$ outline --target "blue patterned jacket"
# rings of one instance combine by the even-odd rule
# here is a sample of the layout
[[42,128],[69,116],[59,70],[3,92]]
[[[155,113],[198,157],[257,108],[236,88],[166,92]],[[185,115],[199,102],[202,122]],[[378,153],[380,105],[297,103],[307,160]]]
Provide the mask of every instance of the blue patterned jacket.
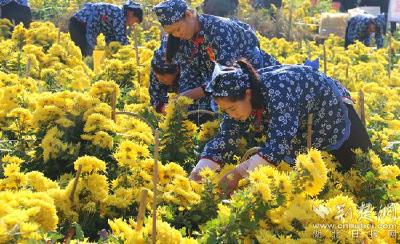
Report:
[[371,42],[371,37],[368,31],[368,26],[371,21],[375,21],[376,25],[376,29],[375,36],[376,44],[378,48],[382,48],[384,40],[383,35],[385,28],[385,15],[379,15],[378,17],[368,14],[361,14],[353,17],[349,20],[345,38],[345,43],[346,49],[350,45],[355,43],[356,39],[364,44],[364,45],[369,46]]
[[74,16],[75,17],[86,25],[86,37],[89,44],[93,49],[97,43],[97,37],[100,33],[104,34],[106,43],[108,44],[113,41],[117,41],[124,45],[129,43],[127,36],[125,21],[126,23],[126,17],[122,8],[118,7],[118,6],[106,3],[86,3],[82,9],[77,12]]
[[309,113],[313,113],[313,123],[312,146],[317,149],[328,150],[338,149],[349,136],[350,130],[350,124],[347,107],[342,101],[342,97],[350,97],[348,91],[337,81],[307,66],[295,65],[284,65],[265,68],[258,71],[261,79],[261,91],[264,107],[256,111],[245,121],[236,121],[225,114],[218,133],[205,147],[201,157],[209,159],[221,164],[232,162],[232,157],[237,154],[237,149],[241,138],[246,136],[251,128],[261,136],[267,136],[266,142],[258,153],[267,160],[276,164],[283,160],[289,163],[294,163],[295,155],[306,150],[307,130],[307,119]]

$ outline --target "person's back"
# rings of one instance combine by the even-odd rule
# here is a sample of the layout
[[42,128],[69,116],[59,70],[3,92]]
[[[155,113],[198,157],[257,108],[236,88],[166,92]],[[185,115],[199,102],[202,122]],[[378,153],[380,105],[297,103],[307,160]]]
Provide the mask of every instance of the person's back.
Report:
[[100,17],[100,16],[109,14],[113,12],[117,12],[121,11],[121,8],[115,5],[107,3],[87,3],[85,4],[84,4],[83,8],[79,10],[75,13],[75,16],[79,18],[80,20],[85,22],[94,21]]
[[[105,34],[106,42],[108,43],[116,40],[111,40],[116,32],[113,29],[114,22],[119,21],[121,26],[124,26],[125,17],[122,9],[116,5],[105,3],[89,3],[85,4],[84,8],[78,11],[74,16],[92,28],[93,32],[93,36],[97,36],[101,33]],[[123,38],[124,42],[121,44],[126,44],[127,39]]]
[[239,3],[238,0],[205,0],[202,5],[202,10],[204,14],[215,15],[215,16],[226,17],[232,16],[236,15]]
[[380,7],[380,11],[383,13],[387,13],[388,5],[389,1],[387,0],[333,0],[332,2],[340,3],[340,11],[342,12],[346,12],[350,9],[351,9],[359,7],[363,7],[367,6],[371,7],[375,6]]
[[383,2],[385,1],[379,0],[363,0],[357,5],[360,6],[377,6],[381,7]]
[[260,8],[271,9],[272,5],[276,6],[274,7],[280,8],[282,5],[282,0],[252,0],[252,3],[251,3],[254,8]]
[[129,44],[126,28],[142,22],[143,18],[143,11],[140,4],[136,3],[131,0],[129,0],[121,7],[107,3],[87,3],[70,18],[69,25],[69,31],[71,38],[74,42],[81,50],[83,56],[90,56],[92,54],[97,42],[97,37],[101,32],[105,37],[106,45],[113,41],[117,41],[124,45]]

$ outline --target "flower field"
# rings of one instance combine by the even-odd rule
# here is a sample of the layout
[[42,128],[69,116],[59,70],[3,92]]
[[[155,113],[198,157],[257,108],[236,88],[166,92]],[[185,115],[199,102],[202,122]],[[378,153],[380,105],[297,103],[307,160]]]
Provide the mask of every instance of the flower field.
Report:
[[[82,59],[80,51],[71,40],[68,33],[60,32],[54,19],[33,22],[28,30],[20,25],[10,32],[11,23],[5,20],[0,21],[0,243],[151,243],[153,235],[152,219],[154,188],[154,158],[158,158],[156,226],[156,243],[400,243],[400,144],[395,143],[400,141],[400,69],[398,32],[385,48],[377,50],[358,43],[345,50],[343,46],[344,40],[331,35],[322,45],[307,37],[314,31],[314,25],[296,25],[295,22],[318,23],[318,9],[312,8],[309,1],[286,1],[281,13],[283,20],[290,14],[293,20],[293,29],[282,36],[268,38],[259,34],[262,49],[274,56],[283,64],[302,64],[308,58],[321,60],[321,71],[342,82],[352,93],[358,111],[365,114],[365,122],[374,148],[368,153],[358,152],[357,166],[345,174],[336,169],[338,165],[331,154],[313,149],[297,156],[295,168],[281,162],[278,168],[265,167],[256,169],[247,179],[240,182],[240,187],[230,198],[221,194],[217,186],[218,180],[238,163],[245,152],[254,146],[254,141],[243,137],[237,162],[227,162],[221,172],[202,171],[203,184],[190,181],[188,175],[196,163],[203,146],[216,132],[219,125],[218,120],[207,123],[199,127],[187,119],[187,108],[193,101],[182,96],[169,104],[165,115],[157,114],[151,106],[148,91],[150,67],[153,51],[160,46],[161,29],[150,12],[144,23],[130,34],[131,45],[123,46],[115,42],[105,47],[104,38],[99,37],[97,49],[105,52],[101,65],[93,69],[94,60],[90,58]],[[137,219],[141,195],[145,189],[148,194],[143,223]],[[252,22],[249,2],[242,0],[239,17]],[[70,12],[83,1],[70,1],[70,5],[63,6]],[[33,8],[41,9],[47,1],[30,1]],[[153,127],[159,131],[161,145],[156,145]],[[128,116],[121,111],[137,114],[141,118]],[[323,8],[327,1],[322,1],[317,8]],[[261,143],[267,138],[257,138],[256,142]]]

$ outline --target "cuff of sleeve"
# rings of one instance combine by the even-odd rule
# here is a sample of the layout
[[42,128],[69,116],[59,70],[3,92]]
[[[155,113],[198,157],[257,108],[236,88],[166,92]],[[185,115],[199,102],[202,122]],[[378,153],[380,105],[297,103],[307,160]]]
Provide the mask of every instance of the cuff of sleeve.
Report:
[[273,159],[268,156],[263,154],[260,150],[257,154],[258,155],[261,157],[270,164],[274,165],[275,166],[279,165],[277,164],[279,163],[275,163]]
[[246,161],[237,166],[236,169],[237,172],[244,177],[247,177],[250,172],[251,172],[259,166],[271,166],[276,167],[276,165],[272,164],[270,160],[267,159],[258,153],[256,154]]
[[219,165],[219,162],[216,161],[208,157],[201,157],[200,160],[203,159],[209,160]]
[[[205,159],[204,157],[200,159],[198,164],[197,164],[193,170],[194,172],[199,171],[204,168],[207,167],[214,171],[216,171],[220,169],[220,165],[212,159],[206,158]],[[201,160],[204,159],[206,160]]]
[[244,162],[238,165],[235,169],[242,177],[247,177],[249,173],[248,172],[248,168],[247,161]]

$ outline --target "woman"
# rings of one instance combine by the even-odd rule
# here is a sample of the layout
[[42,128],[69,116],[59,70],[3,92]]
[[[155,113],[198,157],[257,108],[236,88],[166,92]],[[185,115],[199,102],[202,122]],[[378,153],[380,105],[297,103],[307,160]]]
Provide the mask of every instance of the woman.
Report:
[[97,37],[100,33],[104,34],[106,43],[108,44],[113,41],[117,41],[124,45],[129,44],[126,28],[142,22],[143,18],[143,11],[140,5],[129,0],[124,4],[122,8],[112,4],[104,3],[86,3],[83,8],[76,13],[70,18],[69,25],[69,30],[71,38],[74,42],[81,50],[83,56],[91,56],[97,43]]
[[236,16],[238,8],[239,2],[238,0],[204,0],[201,6],[203,14],[213,15],[223,17],[232,17]]
[[227,183],[230,191],[235,188],[239,180],[259,165],[278,165],[282,160],[294,165],[296,154],[306,151],[307,125],[308,114],[313,113],[313,121],[312,148],[331,151],[340,163],[343,170],[347,170],[355,163],[355,155],[352,150],[358,148],[366,150],[372,146],[367,133],[350,102],[350,96],[346,89],[337,81],[307,66],[297,65],[276,66],[263,69],[256,72],[253,67],[241,59],[238,67],[219,70],[219,64],[215,67],[214,78],[208,85],[206,91],[210,92],[221,110],[228,115],[221,124],[219,132],[205,147],[201,159],[192,172],[190,177],[195,180],[199,180],[199,173],[202,168],[207,167],[217,171],[221,164],[231,161],[241,135],[245,134],[250,124],[260,130],[267,138],[266,142],[256,154],[230,172],[233,177],[224,177],[221,182]]
[[259,9],[261,8],[266,9],[272,9],[272,5],[274,5],[278,9],[282,7],[282,0],[255,0],[251,1],[252,8]]
[[[182,96],[188,96],[196,102],[189,108],[190,111],[197,110],[212,110],[210,96],[206,96],[204,92],[204,86],[205,78],[195,70],[191,70],[190,74],[181,76],[181,67],[185,67],[188,63],[182,62],[183,58],[179,55],[175,55],[180,46],[179,44],[179,40],[171,36],[164,36],[162,39],[160,48],[154,52],[154,54],[151,65],[149,88],[151,103],[157,112],[164,113],[165,106],[167,105],[169,100],[168,95],[169,92],[177,93]],[[202,115],[195,115],[190,118],[198,124],[201,124],[210,119],[210,116],[200,114]],[[184,68],[183,70],[188,71],[190,70]]]
[[353,17],[349,20],[348,25],[346,30],[345,41],[345,48],[348,48],[349,45],[354,44],[357,40],[363,43],[364,45],[369,46],[371,41],[371,34],[374,33],[376,42],[377,48],[382,48],[384,40],[383,36],[385,32],[386,19],[384,14],[375,17],[375,16],[368,14],[360,14]]
[[195,70],[200,74],[204,75],[206,82],[210,80],[214,65],[214,61],[224,65],[230,65],[236,60],[243,57],[248,59],[254,67],[259,68],[266,67],[279,64],[274,58],[261,50],[258,39],[254,30],[248,25],[239,21],[210,15],[198,14],[189,9],[185,1],[181,0],[167,0],[155,6],[153,9],[157,16],[159,21],[167,33],[180,39],[181,40],[179,52],[185,58],[184,63],[191,64],[181,70],[181,78],[186,79],[190,79],[184,76],[190,76],[192,71]]
[[8,19],[13,23],[16,25],[23,23],[24,27],[27,29],[32,21],[32,16],[30,7],[28,5],[28,1],[26,0],[0,0],[0,18],[4,18]]

